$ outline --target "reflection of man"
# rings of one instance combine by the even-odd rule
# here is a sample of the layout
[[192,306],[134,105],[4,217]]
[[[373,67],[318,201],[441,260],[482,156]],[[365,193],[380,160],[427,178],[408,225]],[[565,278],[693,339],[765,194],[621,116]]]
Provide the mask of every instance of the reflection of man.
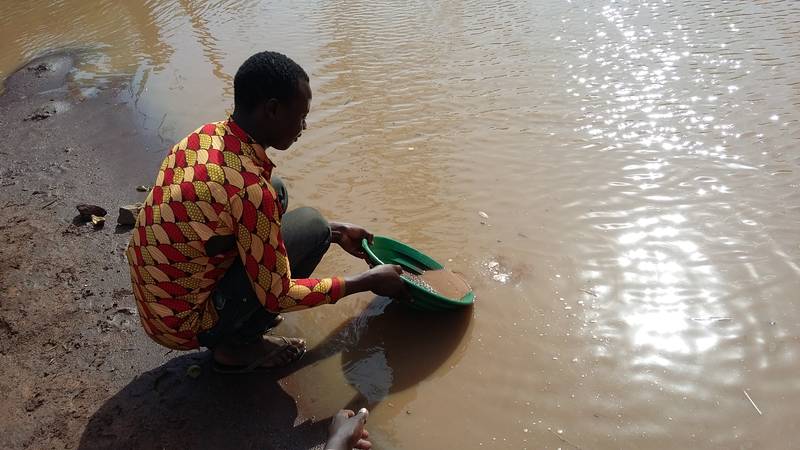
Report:
[[235,110],[228,120],[204,125],[175,145],[161,164],[154,187],[140,213],[127,252],[136,303],[146,332],[157,342],[173,349],[190,349],[202,346],[212,349],[218,371],[240,372],[285,365],[297,360],[306,350],[303,339],[265,336],[265,332],[282,320],[278,313],[332,303],[349,294],[366,291],[388,296],[406,296],[398,266],[378,266],[357,276],[345,278],[308,279],[333,241],[355,257],[365,257],[359,242],[373,237],[365,229],[351,224],[328,222],[314,209],[302,208],[286,212],[288,199],[284,185],[271,174],[274,166],[264,151],[268,147],[287,150],[304,131],[312,97],[308,76],[300,66],[282,54],[264,51],[246,59],[234,78]]

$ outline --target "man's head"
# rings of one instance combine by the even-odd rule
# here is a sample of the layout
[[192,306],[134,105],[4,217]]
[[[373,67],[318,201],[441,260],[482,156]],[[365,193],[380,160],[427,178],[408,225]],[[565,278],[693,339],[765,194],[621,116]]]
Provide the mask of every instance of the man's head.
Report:
[[234,79],[234,100],[235,104],[234,119],[260,144],[282,150],[288,149],[297,139],[306,127],[305,119],[310,109],[311,92],[308,75],[299,65],[285,55],[276,52],[264,51],[249,57],[239,68]]

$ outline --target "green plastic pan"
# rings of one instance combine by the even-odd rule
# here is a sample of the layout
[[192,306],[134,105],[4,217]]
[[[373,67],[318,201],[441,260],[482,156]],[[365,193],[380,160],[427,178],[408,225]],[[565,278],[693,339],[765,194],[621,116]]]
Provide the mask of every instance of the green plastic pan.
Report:
[[[427,270],[444,269],[442,265],[432,258],[404,243],[384,236],[375,236],[371,246],[366,240],[362,240],[362,246],[373,264],[394,264],[399,265],[409,272],[417,274]],[[411,290],[411,295],[414,301],[408,304],[411,308],[427,311],[441,311],[457,309],[472,304],[475,298],[474,292],[470,290],[465,296],[459,299],[452,299],[430,291],[415,283],[408,278],[402,277]]]

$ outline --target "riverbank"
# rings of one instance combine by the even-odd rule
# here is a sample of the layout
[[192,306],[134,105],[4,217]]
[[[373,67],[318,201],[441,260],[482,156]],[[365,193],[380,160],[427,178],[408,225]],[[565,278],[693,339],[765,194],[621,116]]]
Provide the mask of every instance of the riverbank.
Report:
[[[5,412],[0,418],[0,448],[313,448],[324,440],[324,425],[299,418],[294,398],[285,392],[279,373],[266,380],[263,375],[229,378],[216,376],[208,369],[206,352],[173,353],[149,340],[142,331],[132,297],[124,251],[129,238],[129,228],[116,227],[117,207],[142,200],[145,194],[137,191],[134,186],[151,183],[160,158],[142,158],[144,152],[170,148],[157,134],[138,128],[137,113],[123,97],[124,83],[91,92],[74,87],[69,72],[80,54],[61,53],[33,60],[8,78],[0,100],[0,124],[5,134],[0,151],[0,225],[4,242],[0,249],[0,404]],[[109,211],[104,227],[98,229],[75,220],[78,203],[97,204]],[[191,365],[200,365],[201,375],[193,379],[186,372]]]

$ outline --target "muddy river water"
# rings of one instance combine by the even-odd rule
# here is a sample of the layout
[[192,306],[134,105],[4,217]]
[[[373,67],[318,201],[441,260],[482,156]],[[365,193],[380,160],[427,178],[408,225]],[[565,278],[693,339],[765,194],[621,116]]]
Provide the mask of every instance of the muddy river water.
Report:
[[[369,427],[377,448],[796,448],[800,388],[800,90],[800,4],[792,0],[672,1],[356,1],[154,0],[130,2],[64,0],[5,2],[0,7],[0,77],[27,59],[55,48],[81,49],[85,57],[74,73],[84,96],[121,76],[132,81],[127,92],[144,128],[162,135],[165,148],[140,150],[143,162],[157,160],[169,145],[205,121],[222,119],[232,106],[232,77],[239,64],[254,51],[271,48],[289,54],[310,72],[314,97],[308,130],[290,151],[273,155],[292,195],[292,206],[314,205],[330,217],[350,221],[413,244],[465,275],[479,298],[471,310],[438,316],[414,314],[369,294],[289,317],[282,332],[303,335],[324,351],[309,359],[288,384],[303,414],[326,417],[347,403],[372,405]],[[319,274],[352,273],[365,267],[337,251],[323,262]]]

